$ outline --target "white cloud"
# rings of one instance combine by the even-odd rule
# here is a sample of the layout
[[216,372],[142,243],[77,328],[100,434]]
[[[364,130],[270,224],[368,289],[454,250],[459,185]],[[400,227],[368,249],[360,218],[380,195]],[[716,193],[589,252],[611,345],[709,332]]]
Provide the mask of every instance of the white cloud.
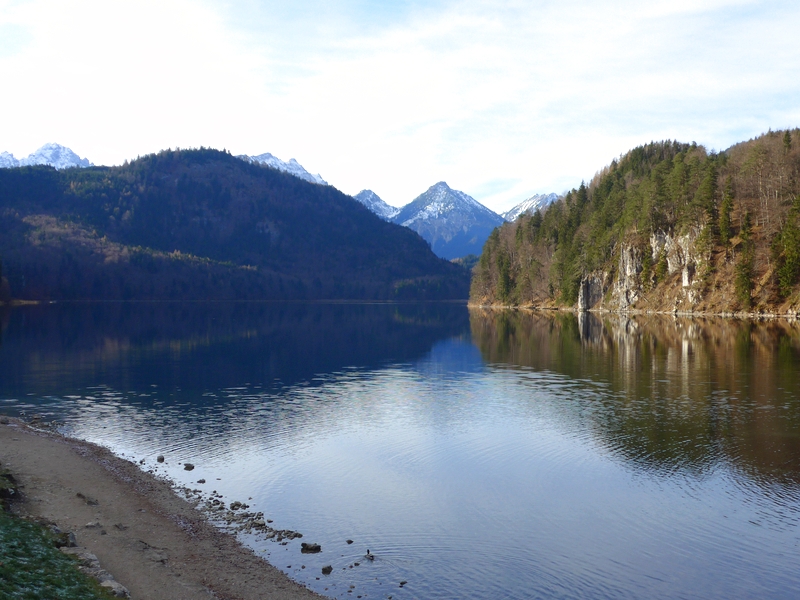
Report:
[[622,152],[653,139],[676,138],[721,148],[767,129],[799,125],[800,49],[793,36],[800,22],[800,8],[792,3],[764,3],[741,0],[637,2],[456,2],[419,6],[401,2],[372,7],[358,3],[199,3],[186,0],[125,2],[39,0],[22,3],[0,2],[0,21],[31,33],[27,43],[14,53],[0,52],[0,77],[13,84],[0,102],[4,114],[16,114],[20,124],[4,128],[0,144],[20,155],[47,141],[60,141],[96,162],[114,162],[166,147],[206,145],[247,153],[271,152],[285,159],[292,157],[350,194],[368,186],[392,204],[405,204],[438,180],[445,180],[500,211],[535,192],[560,191],[587,178]]

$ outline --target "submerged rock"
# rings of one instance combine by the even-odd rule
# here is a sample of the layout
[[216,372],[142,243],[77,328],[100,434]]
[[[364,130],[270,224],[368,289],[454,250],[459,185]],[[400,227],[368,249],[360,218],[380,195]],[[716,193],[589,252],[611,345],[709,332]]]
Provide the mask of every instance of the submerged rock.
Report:
[[323,575],[328,575],[332,572],[333,568],[331,565],[326,565],[328,566],[323,566],[321,570]]
[[193,464],[189,463],[185,463],[184,466],[184,470],[190,471],[194,469],[195,468]]
[[301,553],[308,554],[313,553],[317,553],[321,552],[321,548],[320,544],[314,543],[307,543],[303,542],[301,545]]

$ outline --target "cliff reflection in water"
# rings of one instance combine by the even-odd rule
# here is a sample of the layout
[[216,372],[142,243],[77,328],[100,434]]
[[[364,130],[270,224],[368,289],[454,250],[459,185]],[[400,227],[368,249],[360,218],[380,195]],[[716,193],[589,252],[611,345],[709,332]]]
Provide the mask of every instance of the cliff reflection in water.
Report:
[[603,445],[641,468],[666,474],[680,472],[703,475],[725,463],[759,485],[799,488],[800,479],[800,324],[793,321],[754,322],[737,320],[552,313],[517,311],[470,311],[472,338],[493,368],[522,367],[556,372],[577,380],[589,380],[607,385],[608,393],[590,393],[564,408],[569,419],[579,419],[583,427],[589,426]]

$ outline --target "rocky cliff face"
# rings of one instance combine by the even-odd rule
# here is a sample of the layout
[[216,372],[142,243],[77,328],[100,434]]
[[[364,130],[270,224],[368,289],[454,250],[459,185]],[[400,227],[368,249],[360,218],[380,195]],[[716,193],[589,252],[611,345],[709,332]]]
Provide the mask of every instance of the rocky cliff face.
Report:
[[613,287],[613,297],[616,301],[617,308],[625,309],[635,304],[639,298],[642,290],[641,274],[643,269],[642,253],[639,249],[629,245],[622,245],[618,263],[618,271],[617,278]]
[[595,273],[583,278],[580,285],[578,299],[578,310],[585,311],[595,307],[602,303],[604,295],[607,289],[608,273],[604,272]]
[[[661,261],[666,267],[664,276],[676,278],[677,287],[673,286],[672,302],[675,308],[690,309],[703,299],[703,286],[697,275],[709,266],[710,256],[698,247],[699,229],[693,228],[686,233],[678,235],[662,231],[652,234],[647,247],[642,248],[630,243],[622,243],[618,250],[617,270],[613,275],[605,271],[592,273],[583,278],[580,285],[577,308],[582,311],[598,308],[621,310],[637,308],[639,303],[652,304],[656,299],[649,296],[656,283],[656,269]],[[647,252],[649,260],[645,260]]]
[[695,304],[700,298],[696,275],[708,266],[710,259],[709,252],[699,250],[698,245],[699,229],[693,228],[688,233],[674,237],[663,232],[651,235],[650,242],[654,264],[663,251],[666,259],[667,271],[669,275],[681,273],[681,286],[690,302]]

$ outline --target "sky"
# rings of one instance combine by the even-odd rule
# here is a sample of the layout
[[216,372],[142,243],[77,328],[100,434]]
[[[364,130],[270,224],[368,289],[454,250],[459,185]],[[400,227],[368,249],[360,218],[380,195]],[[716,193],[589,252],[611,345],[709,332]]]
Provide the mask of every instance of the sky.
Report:
[[800,2],[725,0],[522,1],[518,0],[413,1],[319,0],[0,0],[0,149],[22,158],[49,141],[63,144],[98,165],[113,165],[167,148],[211,147],[251,155],[269,152],[286,161],[292,158],[348,195],[370,188],[391,205],[405,205],[439,180],[465,192],[499,213],[536,193],[562,192],[586,181],[616,157],[641,144],[666,139],[697,143],[718,151],[767,131],[800,126]]

